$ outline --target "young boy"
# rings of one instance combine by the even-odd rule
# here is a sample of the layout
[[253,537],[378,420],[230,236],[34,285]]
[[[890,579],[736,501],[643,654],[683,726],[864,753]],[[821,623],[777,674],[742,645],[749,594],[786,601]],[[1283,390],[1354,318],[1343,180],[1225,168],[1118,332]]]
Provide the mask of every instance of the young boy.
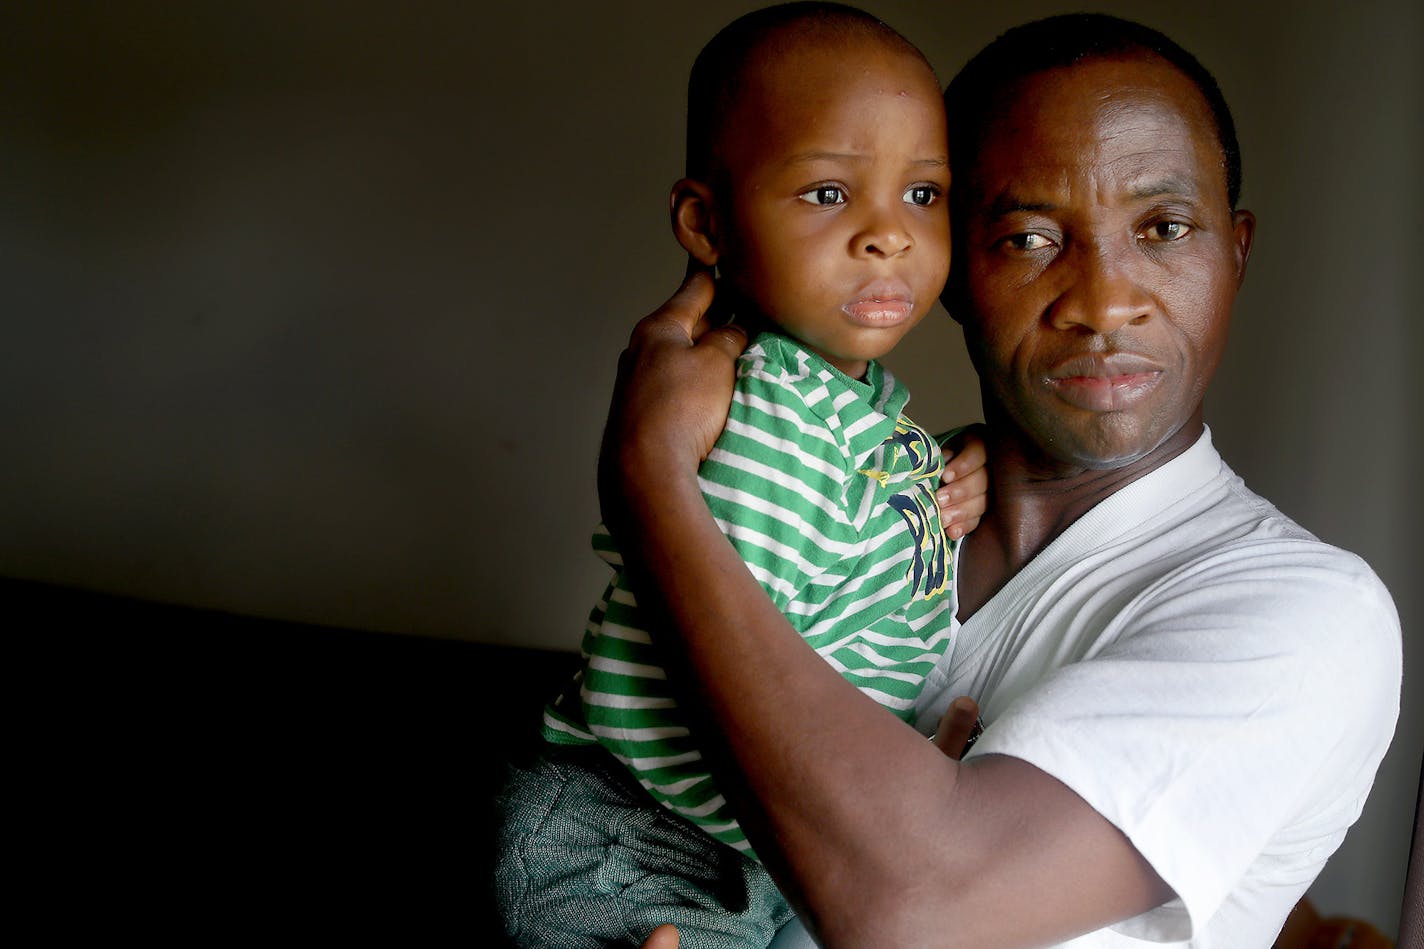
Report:
[[[946,280],[949,265],[948,172],[945,119],[938,80],[922,54],[892,29],[861,11],[829,4],[791,4],[751,13],[727,26],[699,53],[689,84],[687,176],[672,187],[672,225],[679,243],[701,264],[720,269],[719,299],[743,323],[765,328],[741,358],[727,427],[699,472],[706,500],[744,561],[805,640],[853,684],[907,720],[925,677],[950,646],[955,623],[950,554],[933,495],[944,466],[938,444],[902,414],[908,393],[875,360],[891,350],[931,307]],[[606,532],[597,533],[594,547],[617,572],[584,635],[585,669],[544,714],[544,755],[514,778],[506,792],[497,884],[507,931],[519,945],[572,947],[641,942],[658,922],[677,923],[684,948],[765,945],[790,913],[711,779]]]

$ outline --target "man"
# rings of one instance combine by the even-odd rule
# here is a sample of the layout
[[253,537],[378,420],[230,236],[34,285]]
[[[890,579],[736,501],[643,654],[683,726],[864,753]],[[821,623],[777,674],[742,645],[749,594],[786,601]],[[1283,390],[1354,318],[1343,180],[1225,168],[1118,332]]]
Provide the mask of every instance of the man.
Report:
[[963,629],[954,656],[931,683],[921,722],[932,724],[950,695],[978,699],[988,726],[972,754],[957,762],[865,700],[807,650],[745,572],[701,502],[694,471],[725,417],[730,361],[745,340],[733,329],[699,332],[711,285],[699,275],[633,334],[604,448],[604,496],[644,602],[663,612],[662,641],[707,717],[706,738],[722,756],[722,783],[754,844],[809,928],[825,945],[1118,946],[1187,941],[1194,947],[1265,947],[1360,811],[1398,715],[1399,624],[1387,592],[1359,558],[1321,543],[1245,488],[1213,450],[1202,411],[1252,245],[1254,217],[1235,207],[1240,177],[1234,130],[1213,81],[1194,59],[1159,34],[1106,16],[1069,16],[1027,25],[1002,37],[969,64],[948,90],[956,245],[947,307],[961,324],[982,384],[992,505],[962,548],[957,574]]

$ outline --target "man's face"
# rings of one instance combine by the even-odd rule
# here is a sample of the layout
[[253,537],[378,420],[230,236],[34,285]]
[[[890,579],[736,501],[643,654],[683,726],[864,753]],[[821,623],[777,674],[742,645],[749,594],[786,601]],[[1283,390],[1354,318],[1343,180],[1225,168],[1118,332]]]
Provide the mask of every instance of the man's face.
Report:
[[1248,212],[1233,213],[1228,205],[1222,156],[1207,106],[1190,80],[1158,58],[1144,57],[1086,62],[1030,76],[1008,91],[985,136],[960,201],[967,311],[959,314],[984,393],[986,417],[1011,426],[1049,467],[1107,469],[1132,464],[1180,432],[1196,437],[1203,399],[1225,343],[1232,301],[1244,272],[1254,222]]
[[882,357],[923,317],[938,296],[947,275],[949,253],[947,135],[939,89],[932,72],[917,58],[878,42],[869,41],[828,49],[807,44],[764,57],[749,69],[744,89],[723,142],[730,193],[722,215],[718,265],[742,294],[775,323],[850,376],[863,375],[867,360]]

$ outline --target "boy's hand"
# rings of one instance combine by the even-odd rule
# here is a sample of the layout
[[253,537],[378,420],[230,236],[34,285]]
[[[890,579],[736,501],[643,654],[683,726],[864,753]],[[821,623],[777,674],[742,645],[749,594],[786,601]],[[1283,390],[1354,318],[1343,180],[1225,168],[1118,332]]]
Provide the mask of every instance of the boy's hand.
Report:
[[979,719],[979,708],[975,700],[967,696],[960,696],[950,703],[940,721],[932,740],[941,751],[952,759],[959,760],[967,752],[982,729]]
[[656,928],[642,945],[641,949],[679,949],[680,934],[676,927],[670,924],[664,924]]
[[981,425],[969,425],[946,441],[942,449],[945,465],[941,486],[935,493],[945,534],[952,539],[959,539],[976,528],[986,509],[989,483],[986,465],[987,455]]

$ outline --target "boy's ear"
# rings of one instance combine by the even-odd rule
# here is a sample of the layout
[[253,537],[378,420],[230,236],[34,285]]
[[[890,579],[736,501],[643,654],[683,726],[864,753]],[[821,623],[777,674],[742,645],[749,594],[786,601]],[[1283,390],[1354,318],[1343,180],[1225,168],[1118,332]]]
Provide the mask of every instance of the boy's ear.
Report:
[[709,186],[698,180],[682,178],[673,185],[670,198],[671,225],[676,239],[690,255],[705,266],[715,266],[720,255],[717,216],[713,192]]

